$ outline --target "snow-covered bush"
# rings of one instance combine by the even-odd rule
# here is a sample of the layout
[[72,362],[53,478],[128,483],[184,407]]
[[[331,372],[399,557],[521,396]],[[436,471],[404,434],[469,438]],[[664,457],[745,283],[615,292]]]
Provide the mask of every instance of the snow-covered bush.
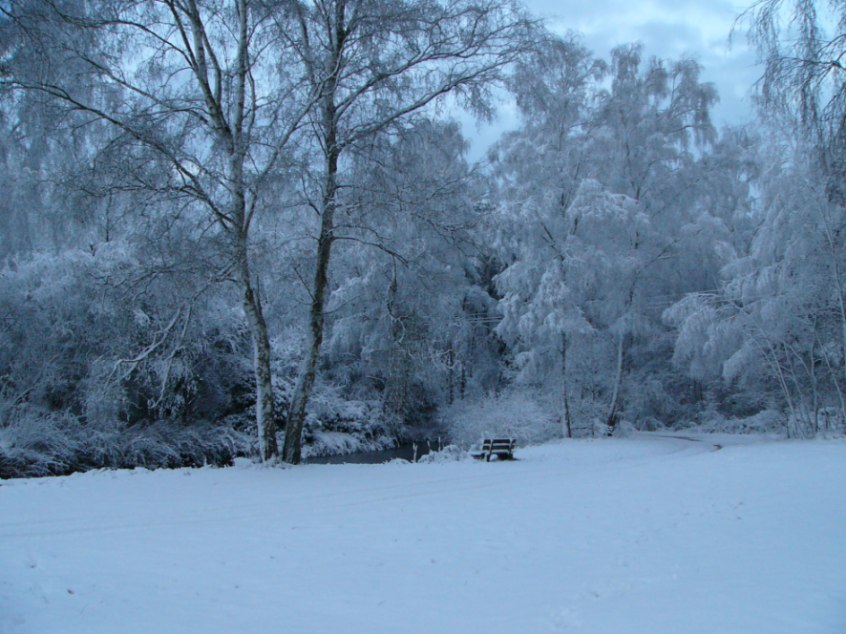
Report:
[[631,422],[627,420],[621,420],[615,427],[613,431],[614,437],[621,438],[627,438],[632,436],[637,430]]
[[200,294],[188,279],[150,272],[150,262],[137,258],[132,244],[116,241],[94,249],[32,254],[0,270],[0,314],[4,315],[0,332],[0,472],[4,476],[53,474],[98,467],[165,466],[226,462],[250,449],[250,436],[236,426],[209,424],[250,406],[242,384],[250,378],[249,355],[236,309],[213,293]]
[[380,405],[377,401],[362,401],[345,398],[339,388],[323,383],[315,389],[307,417],[304,433],[305,444],[304,455],[309,456],[337,455],[363,451],[375,451],[395,447],[397,443],[397,431],[383,416]]
[[497,395],[489,395],[480,399],[471,401],[462,401],[445,410],[442,414],[442,422],[449,436],[450,441],[461,447],[466,448],[486,437],[505,437],[514,438],[521,444],[537,443],[561,435],[561,426],[551,408],[544,406],[532,393],[525,391],[510,391]]
[[428,453],[419,458],[418,463],[433,464],[451,462],[456,462],[466,460],[471,458],[467,450],[451,444],[439,450]]
[[250,454],[255,440],[248,434],[223,425],[214,425],[202,422],[186,427],[164,421],[148,425],[115,425],[109,428],[88,425],[81,419],[67,412],[47,412],[21,406],[12,416],[11,423],[0,428],[0,478],[58,475],[98,468],[165,467],[198,466],[206,464],[229,465],[235,457]]

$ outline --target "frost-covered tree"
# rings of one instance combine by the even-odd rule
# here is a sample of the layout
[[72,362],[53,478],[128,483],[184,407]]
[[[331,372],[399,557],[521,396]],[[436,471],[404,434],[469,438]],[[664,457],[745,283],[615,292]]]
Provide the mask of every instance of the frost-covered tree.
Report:
[[317,95],[317,102],[309,117],[316,151],[307,181],[307,198],[318,219],[314,270],[309,286],[310,303],[308,337],[302,371],[292,398],[286,425],[284,459],[294,464],[300,461],[303,428],[308,401],[316,376],[325,327],[325,311],[330,285],[330,266],[333,248],[343,234],[338,229],[348,204],[346,194],[353,184],[344,180],[344,163],[352,150],[368,142],[373,135],[401,125],[445,94],[457,95],[478,110],[485,111],[488,87],[526,46],[530,26],[515,3],[486,0],[420,0],[398,3],[364,0],[317,0],[291,3],[296,26],[285,34],[306,69],[307,80]]
[[381,399],[384,416],[401,436],[431,426],[434,407],[449,403],[491,381],[491,368],[496,366],[485,321],[480,315],[491,302],[477,284],[482,251],[473,236],[483,219],[484,184],[465,161],[466,144],[456,125],[421,120],[394,135],[382,135],[353,157],[349,179],[356,184],[338,231],[333,289],[328,302],[327,344],[324,356],[328,376],[346,376],[346,382]]
[[255,216],[267,210],[266,186],[286,156],[288,143],[310,105],[310,92],[299,90],[296,60],[287,59],[285,46],[279,44],[279,20],[284,18],[283,3],[234,0],[228,2],[156,0],[100,0],[86,4],[13,0],[0,7],[5,17],[14,25],[18,47],[36,46],[40,63],[16,64],[18,56],[11,54],[4,85],[48,97],[74,115],[78,125],[93,121],[109,124],[114,134],[110,144],[121,144],[143,164],[153,162],[159,164],[150,180],[140,173],[127,186],[170,196],[172,213],[181,214],[186,207],[205,216],[212,227],[204,232],[221,238],[217,277],[233,281],[242,292],[243,308],[255,350],[256,418],[262,459],[276,456],[276,418],[270,367],[270,348],[257,271],[253,271],[250,236]]
[[126,239],[116,239],[92,251],[86,247],[64,249],[58,253],[43,251],[16,258],[11,266],[1,268],[0,316],[0,473],[3,477],[63,473],[83,468],[145,466],[153,467],[228,462],[234,455],[246,453],[254,443],[236,424],[220,424],[224,416],[238,415],[245,406],[242,394],[249,383],[248,336],[243,331],[236,298],[220,286],[208,287],[194,269],[172,270],[172,261],[161,244],[156,251],[136,248]]
[[[564,383],[562,419],[567,433],[572,435],[567,359],[574,356],[568,352],[575,339],[602,337],[607,334],[616,342],[613,369],[608,367],[610,394],[604,419],[613,423],[619,415],[621,382],[628,340],[638,327],[635,301],[640,277],[653,259],[662,255],[649,220],[635,200],[624,195],[610,193],[594,180],[584,180],[564,214],[562,225],[554,234],[549,222],[543,230],[548,236],[498,276],[497,283],[505,295],[501,302],[504,318],[496,330],[521,351],[516,358],[519,370],[518,378],[528,382],[552,375],[559,364]],[[583,353],[596,354],[600,349],[585,348],[581,340]]]
[[740,16],[739,23],[748,27],[749,38],[757,48],[764,70],[758,84],[762,116],[776,119],[775,126],[790,126],[817,147],[813,158],[819,162],[820,175],[825,178],[828,195],[843,205],[846,200],[846,85],[846,67],[842,64],[846,50],[846,7],[838,0],[815,2],[808,0],[759,0]]
[[[643,63],[639,46],[624,46],[613,50],[610,64],[595,60],[575,41],[550,41],[536,68],[523,68],[513,84],[526,121],[523,129],[508,136],[495,151],[496,169],[505,202],[503,257],[509,266],[498,278],[505,318],[499,328],[517,353],[518,378],[574,377],[582,385],[574,386],[564,379],[562,418],[569,432],[572,393],[595,403],[578,417],[599,418],[613,428],[621,414],[626,378],[635,363],[634,353],[644,359],[663,357],[668,368],[669,342],[660,320],[660,305],[703,282],[681,279],[679,261],[684,260],[702,210],[699,184],[704,168],[701,156],[716,137],[707,112],[716,98],[713,86],[699,82],[699,65],[690,61]],[[541,162],[527,160],[531,153],[545,157]],[[551,63],[554,73],[544,71]]]
[[742,17],[765,66],[759,85],[759,109],[767,133],[766,152],[759,161],[756,204],[746,221],[748,239],[724,244],[725,265],[714,291],[690,295],[668,311],[667,316],[680,326],[675,359],[695,375],[721,374],[725,381],[740,387],[757,409],[768,408],[784,412],[788,435],[805,436],[829,429],[836,419],[846,420],[844,405],[846,335],[843,234],[845,226],[843,187],[845,90],[842,65],[844,14],[842,3],[790,2],[763,0],[754,4]]
[[668,317],[680,325],[675,359],[695,374],[720,373],[726,381],[737,381],[748,391],[758,393],[760,406],[786,410],[787,432],[792,436],[805,436],[827,430],[833,412],[838,420],[846,420],[844,361],[844,281],[842,275],[846,261],[841,236],[846,228],[846,215],[842,206],[832,202],[816,161],[807,159],[809,150],[787,145],[769,145],[769,167],[762,174],[757,228],[747,248],[727,259],[721,284],[715,291],[690,295],[668,311]]

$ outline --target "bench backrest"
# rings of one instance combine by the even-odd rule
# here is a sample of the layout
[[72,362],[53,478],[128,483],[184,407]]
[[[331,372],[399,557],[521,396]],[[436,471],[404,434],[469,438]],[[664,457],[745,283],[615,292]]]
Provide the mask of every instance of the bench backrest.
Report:
[[513,451],[516,445],[516,440],[507,438],[498,438],[494,439],[483,439],[482,451]]

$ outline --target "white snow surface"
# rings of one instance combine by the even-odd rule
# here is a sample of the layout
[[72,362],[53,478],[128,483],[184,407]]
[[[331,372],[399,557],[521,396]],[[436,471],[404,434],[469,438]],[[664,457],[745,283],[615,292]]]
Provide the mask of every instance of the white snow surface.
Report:
[[253,633],[558,632],[680,634],[841,634],[846,631],[846,443],[718,439],[725,447],[717,452],[707,437],[697,442],[642,434],[620,440],[564,441],[517,450],[518,461],[367,465],[310,465],[293,468],[267,468],[245,463],[226,469],[94,472],[65,477],[0,482],[0,633]]

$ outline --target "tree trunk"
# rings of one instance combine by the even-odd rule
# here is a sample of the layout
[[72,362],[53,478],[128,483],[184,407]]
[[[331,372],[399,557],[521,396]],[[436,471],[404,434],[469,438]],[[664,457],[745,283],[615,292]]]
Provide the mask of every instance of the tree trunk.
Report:
[[563,435],[567,438],[573,438],[572,423],[569,403],[567,373],[567,358],[568,340],[565,332],[562,336],[562,346],[561,350],[562,366],[562,377],[563,387],[562,391],[563,405],[562,419]]
[[322,146],[325,161],[320,233],[318,239],[317,258],[309,322],[308,345],[300,374],[290,405],[286,428],[283,458],[287,463],[298,464],[301,460],[302,437],[307,407],[316,376],[320,351],[324,333],[326,295],[329,279],[328,274],[334,235],[334,216],[337,204],[337,176],[341,147],[338,141],[338,112],[335,93],[342,64],[342,53],[347,35],[345,28],[345,2],[336,2],[334,6],[334,16],[326,15],[326,27],[331,39],[331,55],[326,64],[329,73],[325,82],[320,88]]
[[309,322],[308,346],[303,364],[291,402],[287,421],[283,454],[284,461],[293,464],[299,464],[301,460],[302,437],[307,406],[316,376],[319,356],[324,334],[326,293],[328,288],[331,251],[334,240],[334,216],[336,208],[338,162],[340,157],[340,149],[337,142],[337,122],[332,93],[335,85],[329,84],[329,94],[324,98],[323,113],[323,124],[325,132],[326,161],[320,232],[318,240],[317,258]]
[[642,267],[637,273],[629,289],[625,307],[627,324],[627,329],[619,335],[617,355],[616,373],[610,406],[606,422],[608,429],[607,436],[612,436],[618,421],[620,405],[622,384],[625,361],[625,357],[627,342],[630,336],[630,330],[632,323],[632,317],[631,313],[636,285],[638,276],[643,271]]
[[617,364],[611,402],[606,422],[608,429],[608,436],[612,435],[618,421],[623,370],[624,365],[626,333],[619,335],[617,357]]
[[465,399],[467,383],[467,377],[466,366],[462,360],[460,367],[459,382],[459,396],[461,400]]
[[447,353],[447,366],[448,372],[447,379],[448,405],[452,405],[454,403],[455,381],[455,352],[452,343],[450,342]]
[[841,358],[843,361],[843,365],[842,369],[844,386],[846,386],[846,298],[844,298],[843,276],[841,275],[840,266],[837,257],[838,253],[832,243],[832,260],[834,275],[834,284],[838,302],[840,324],[841,344]]
[[325,322],[325,298],[328,285],[328,272],[331,254],[334,201],[324,209],[321,226],[321,232],[318,242],[318,253],[309,323],[308,346],[303,364],[290,405],[286,426],[285,441],[283,451],[283,460],[291,464],[299,464],[301,460],[302,436],[308,401],[315,381]]
[[390,330],[391,344],[388,374],[383,399],[383,411],[390,421],[405,421],[408,413],[408,387],[410,371],[409,355],[406,347],[406,324],[397,304],[397,293],[398,287],[395,273],[388,290],[387,305],[387,310],[391,323]]
[[240,236],[237,249],[238,267],[242,289],[244,294],[243,301],[244,310],[252,340],[254,353],[254,372],[256,383],[256,420],[260,455],[264,462],[278,457],[278,448],[276,438],[275,402],[272,383],[270,344],[260,298],[252,283],[246,246],[246,237]]

